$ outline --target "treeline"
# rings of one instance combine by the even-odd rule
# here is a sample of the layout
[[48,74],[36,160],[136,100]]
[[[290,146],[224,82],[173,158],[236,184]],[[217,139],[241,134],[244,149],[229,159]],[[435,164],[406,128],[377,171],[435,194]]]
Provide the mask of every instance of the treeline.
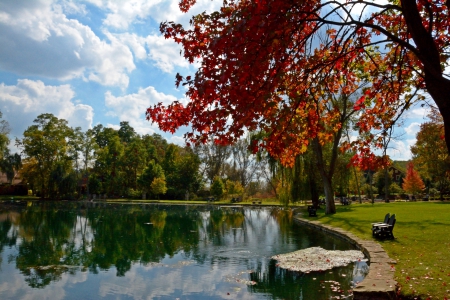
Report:
[[[37,196],[50,199],[77,199],[89,197],[94,194],[113,198],[118,197],[176,199],[192,199],[211,195],[210,186],[220,183],[221,190],[216,190],[214,195],[220,198],[235,194],[241,196],[245,193],[255,194],[262,191],[265,185],[256,177],[256,160],[248,150],[244,140],[233,146],[221,146],[211,143],[195,147],[184,147],[169,143],[160,134],[140,135],[126,122],[121,122],[118,130],[98,125],[86,131],[70,127],[65,119],[60,119],[49,113],[39,115],[25,131],[22,139],[16,139],[16,144],[21,149],[22,153],[12,155],[17,161],[11,164],[8,180],[12,183],[14,176],[18,174],[22,181]],[[2,136],[5,141],[2,153],[7,154],[7,130]],[[2,161],[7,158],[3,154]]]
[[[334,157],[332,183],[333,197],[363,195],[372,199],[377,194],[388,200],[390,195],[413,194],[447,194],[450,185],[448,156],[444,142],[442,120],[435,110],[429,116],[430,121],[423,124],[417,136],[418,141],[412,148],[414,165],[419,174],[407,171],[405,167],[394,164],[395,168],[365,169],[352,166],[350,162],[354,152],[336,152],[334,143],[323,144],[320,158],[313,147],[308,147],[304,153],[295,157],[292,167],[285,167],[261,148],[254,156],[249,150],[249,145],[261,136],[252,134],[232,145],[226,146],[209,143],[194,147],[184,147],[169,143],[160,134],[140,135],[126,122],[121,122],[118,130],[98,125],[86,131],[68,126],[67,121],[50,114],[41,114],[34,120],[34,124],[26,129],[22,139],[15,139],[21,153],[10,153],[7,147],[9,126],[6,121],[0,121],[0,168],[10,184],[0,185],[0,194],[25,193],[29,190],[40,197],[50,199],[85,199],[94,194],[109,198],[120,197],[156,199],[203,199],[210,196],[220,199],[236,197],[273,197],[285,204],[305,200],[316,202],[325,196],[323,173]],[[20,188],[12,184],[14,177],[19,177],[23,184]],[[411,187],[404,188],[405,179],[408,183],[415,182]],[[318,167],[318,159],[322,158],[322,169]]]

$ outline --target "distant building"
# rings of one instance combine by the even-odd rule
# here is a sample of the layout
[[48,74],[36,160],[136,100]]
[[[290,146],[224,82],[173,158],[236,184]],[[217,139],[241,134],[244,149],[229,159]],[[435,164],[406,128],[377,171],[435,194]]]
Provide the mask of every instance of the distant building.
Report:
[[404,179],[404,172],[401,171],[397,168],[393,166],[389,166],[388,170],[391,175],[392,173],[392,181],[400,185],[401,187],[402,179],[403,177]]

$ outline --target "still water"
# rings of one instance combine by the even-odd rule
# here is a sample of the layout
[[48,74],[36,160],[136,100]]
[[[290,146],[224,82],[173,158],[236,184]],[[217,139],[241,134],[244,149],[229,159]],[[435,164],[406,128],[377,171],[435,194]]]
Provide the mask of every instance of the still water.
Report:
[[363,279],[369,268],[365,263],[355,263],[348,266],[326,271],[306,274],[279,269],[271,256],[320,245],[327,250],[346,250],[354,248],[341,240],[299,225],[293,222],[294,211],[288,209],[197,206],[127,205],[84,205],[67,203],[36,205],[20,208],[3,209],[0,213],[0,299],[337,299],[351,299],[351,290],[355,283]]

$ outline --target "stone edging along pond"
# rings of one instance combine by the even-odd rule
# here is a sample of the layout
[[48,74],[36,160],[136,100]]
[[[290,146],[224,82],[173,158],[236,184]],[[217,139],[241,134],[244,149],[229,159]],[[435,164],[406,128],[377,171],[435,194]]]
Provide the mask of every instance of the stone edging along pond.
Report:
[[364,240],[359,238],[355,235],[342,229],[323,224],[317,221],[311,221],[299,217],[295,217],[295,222],[306,225],[325,232],[330,233],[343,239],[361,250],[369,260],[369,272],[365,278],[353,289],[354,300],[373,300],[396,299],[396,286],[397,282],[394,279],[394,270],[393,266],[396,262],[390,258],[381,246],[381,245],[373,241]]

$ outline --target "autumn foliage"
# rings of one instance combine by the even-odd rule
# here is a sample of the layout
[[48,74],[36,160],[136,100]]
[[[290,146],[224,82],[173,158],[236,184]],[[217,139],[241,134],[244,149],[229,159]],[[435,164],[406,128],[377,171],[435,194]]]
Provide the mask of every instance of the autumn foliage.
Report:
[[405,192],[414,195],[423,191],[425,187],[425,186],[417,171],[414,169],[414,165],[410,162],[407,167],[407,172],[405,178],[404,178],[402,187]]
[[[191,126],[192,130],[185,135],[188,142],[201,143],[213,137],[218,144],[232,144],[247,131],[261,131],[266,133],[265,139],[252,145],[252,151],[264,148],[286,165],[292,165],[295,156],[305,151],[312,139],[318,138],[321,144],[332,141],[335,134],[352,116],[360,138],[356,142],[342,144],[343,150],[351,149],[360,153],[360,157],[352,159],[355,164],[379,164],[387,160],[377,162],[370,150],[372,146],[381,147],[382,135],[418,97],[418,91],[426,88],[438,105],[445,120],[450,125],[450,114],[445,112],[450,91],[450,83],[443,71],[448,59],[450,19],[448,6],[445,1],[404,0],[381,4],[370,1],[347,1],[343,2],[276,0],[243,1],[224,1],[220,10],[209,14],[205,12],[193,17],[189,29],[169,21],[162,23],[160,29],[164,36],[182,45],[185,58],[192,63],[198,61],[202,65],[193,76],[176,75],[176,86],[187,86],[188,103],[184,105],[176,100],[167,107],[160,103],[147,109],[147,118],[159,125],[162,130],[174,132],[182,126]],[[180,7],[185,13],[194,4],[195,0],[181,0]],[[344,108],[334,104],[343,97],[348,99]]]

